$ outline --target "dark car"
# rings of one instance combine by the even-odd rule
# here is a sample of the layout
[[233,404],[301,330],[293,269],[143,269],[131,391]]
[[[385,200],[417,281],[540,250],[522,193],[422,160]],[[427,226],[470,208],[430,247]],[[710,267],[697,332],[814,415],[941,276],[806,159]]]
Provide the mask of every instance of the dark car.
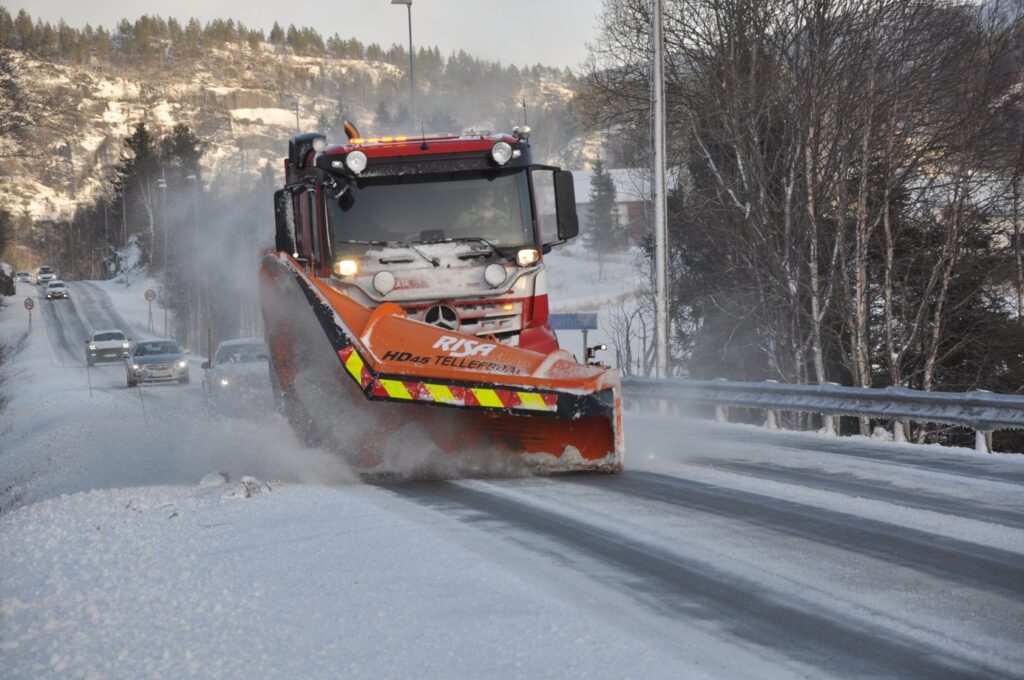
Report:
[[125,359],[127,386],[132,387],[144,382],[167,382],[176,381],[182,384],[189,383],[189,370],[185,352],[172,340],[164,339],[140,340],[131,345],[131,354]]
[[269,350],[263,338],[252,337],[229,340],[219,343],[212,361],[203,362],[204,375],[203,382],[204,392],[213,406],[222,411],[245,410],[257,411],[261,406],[269,408],[273,402],[269,373]]

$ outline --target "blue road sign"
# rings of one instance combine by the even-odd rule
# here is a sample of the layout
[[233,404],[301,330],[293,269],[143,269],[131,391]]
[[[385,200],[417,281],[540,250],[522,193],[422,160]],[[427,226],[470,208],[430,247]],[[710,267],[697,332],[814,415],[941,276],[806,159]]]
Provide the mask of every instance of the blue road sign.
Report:
[[565,313],[563,314],[549,314],[549,321],[553,330],[595,330],[598,328],[597,321],[597,313]]

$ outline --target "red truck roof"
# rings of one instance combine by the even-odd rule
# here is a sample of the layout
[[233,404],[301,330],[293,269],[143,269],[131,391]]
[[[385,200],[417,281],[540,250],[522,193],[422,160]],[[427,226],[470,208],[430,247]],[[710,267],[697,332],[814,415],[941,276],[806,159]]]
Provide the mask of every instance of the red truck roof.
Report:
[[508,134],[492,134],[390,136],[352,139],[346,144],[329,145],[323,152],[324,155],[335,155],[342,156],[358,149],[371,158],[414,156],[460,153],[488,152],[496,142],[503,141],[515,147],[521,143],[520,139]]

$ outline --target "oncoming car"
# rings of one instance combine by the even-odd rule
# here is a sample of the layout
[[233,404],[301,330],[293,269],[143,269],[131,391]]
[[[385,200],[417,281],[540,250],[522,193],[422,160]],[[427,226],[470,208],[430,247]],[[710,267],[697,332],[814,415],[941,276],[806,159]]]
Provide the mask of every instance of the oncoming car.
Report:
[[18,283],[31,283],[31,275],[29,272],[21,271],[17,272],[15,276]]
[[54,280],[47,283],[45,290],[45,296],[47,300],[58,298],[69,299],[69,289],[62,280]]
[[43,265],[38,270],[36,276],[36,283],[39,285],[47,284],[57,278],[57,273],[51,266]]
[[269,350],[264,340],[258,336],[224,341],[218,345],[212,360],[203,363],[204,375],[203,382],[204,392],[214,405],[224,410],[246,406],[271,405],[272,395],[269,376]]
[[130,355],[125,359],[127,386],[132,387],[144,382],[166,382],[175,381],[186,385],[189,381],[188,362],[182,349],[172,340],[164,339],[139,340],[130,347]]
[[86,356],[87,364],[92,367],[96,362],[106,361],[117,361],[128,357],[130,353],[130,343],[124,333],[118,330],[95,331],[87,342]]

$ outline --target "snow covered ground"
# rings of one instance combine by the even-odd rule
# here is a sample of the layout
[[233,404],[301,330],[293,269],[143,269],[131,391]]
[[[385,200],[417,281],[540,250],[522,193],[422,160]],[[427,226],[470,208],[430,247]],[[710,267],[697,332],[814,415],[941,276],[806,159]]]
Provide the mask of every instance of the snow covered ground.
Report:
[[[617,367],[616,343],[623,344],[626,338],[614,332],[617,322],[635,310],[638,292],[645,283],[638,267],[641,255],[637,249],[606,256],[600,266],[593,255],[580,242],[559,246],[544,258],[548,276],[550,309],[551,313],[598,313],[598,330],[588,331],[587,342],[589,346],[604,344],[610,348],[595,357],[610,366]],[[572,352],[578,359],[582,359],[584,350],[582,332],[577,330],[556,331],[561,346]],[[642,345],[641,337],[632,337],[633,356],[639,356]]]
[[[0,668],[2,677],[560,677],[1024,677],[1024,457],[983,456],[970,451],[894,445],[634,415],[626,417],[627,471],[620,475],[382,484],[362,484],[334,454],[302,445],[282,418],[270,412],[238,419],[212,415],[204,404],[195,368],[192,384],[127,389],[119,363],[84,369],[82,336],[92,327],[122,322],[142,334],[149,322],[141,281],[130,286],[73,282],[70,302],[37,300],[31,334],[21,299],[38,292],[26,284],[0,313],[0,340],[20,349],[3,369],[9,402],[0,415]],[[573,275],[586,289],[563,287],[563,299],[579,304],[617,294],[600,288],[580,254]]]

